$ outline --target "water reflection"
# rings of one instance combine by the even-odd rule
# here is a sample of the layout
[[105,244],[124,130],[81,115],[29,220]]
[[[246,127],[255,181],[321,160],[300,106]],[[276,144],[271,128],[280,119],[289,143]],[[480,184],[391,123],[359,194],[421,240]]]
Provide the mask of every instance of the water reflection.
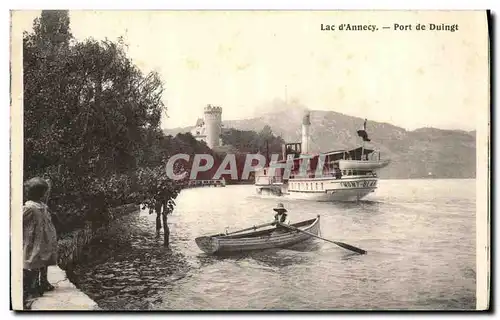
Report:
[[185,255],[175,247],[167,248],[163,246],[163,241],[155,236],[154,222],[143,216],[132,215],[117,222],[103,234],[86,247],[81,254],[79,264],[67,272],[69,278],[104,309],[108,308],[122,310],[137,310],[150,309],[154,303],[162,303],[161,293],[171,284],[183,278],[193,267],[186,259]]
[[[403,182],[395,181],[391,187],[379,190],[377,198],[364,200],[357,203],[322,203],[272,198],[266,199],[248,196],[255,190],[249,186],[232,186],[225,188],[190,189],[180,195],[175,212],[169,217],[172,250],[164,249],[161,239],[155,239],[154,216],[135,216],[120,224],[120,228],[107,234],[102,243],[94,245],[87,262],[80,265],[76,269],[78,286],[103,308],[122,309],[234,309],[306,309],[418,307],[422,304],[432,308],[437,306],[452,307],[460,302],[464,308],[473,308],[475,299],[475,234],[474,197],[456,206],[449,203],[448,194],[456,191],[447,183],[433,192],[421,187],[421,182]],[[284,249],[277,249],[227,256],[210,256],[201,252],[193,240],[198,236],[223,232],[226,226],[235,230],[270,221],[277,201],[283,202],[293,223],[321,215],[321,236],[330,240],[341,241],[368,251],[368,255],[359,255],[319,239],[315,239]],[[434,196],[433,201],[414,200],[426,198],[427,193]],[[419,191],[426,193],[421,198]]]
[[337,209],[348,210],[354,210],[359,211],[361,208],[363,211],[372,212],[378,212],[379,208],[382,203],[378,201],[368,200],[361,200],[357,202],[331,202],[327,204]]
[[343,261],[350,260],[356,258],[360,257],[359,256],[359,254],[352,252],[354,253],[347,253],[341,256],[341,260],[345,260]]
[[314,239],[310,239],[303,242],[294,245],[287,248],[287,250],[295,251],[300,252],[312,252],[320,250],[321,246],[321,240]]
[[269,267],[284,267],[301,264],[309,263],[311,260],[311,256],[306,254],[309,252],[319,251],[320,245],[311,240],[283,249],[280,248],[245,252],[221,255],[210,255],[203,253],[198,254],[196,257],[200,268],[202,268],[225,261],[225,262],[236,263],[243,260],[250,259],[254,260],[256,263],[263,264]]
[[280,250],[278,253],[278,249],[275,249],[274,252],[265,252],[252,254],[249,258],[253,259],[258,264],[273,268],[282,268],[292,266],[298,266],[302,264],[307,264],[311,262],[311,256],[298,254],[292,250]]

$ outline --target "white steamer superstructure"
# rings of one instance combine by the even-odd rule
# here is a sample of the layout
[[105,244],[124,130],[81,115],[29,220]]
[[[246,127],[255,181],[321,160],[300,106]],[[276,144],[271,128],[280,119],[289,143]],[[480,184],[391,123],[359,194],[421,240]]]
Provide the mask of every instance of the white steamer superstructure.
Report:
[[[259,194],[265,192],[295,198],[319,201],[358,201],[370,193],[375,191],[378,185],[377,171],[389,164],[391,160],[381,160],[381,155],[379,151],[365,148],[365,143],[370,141],[366,132],[366,119],[363,129],[358,130],[358,134],[363,140],[362,146],[349,150],[337,150],[313,155],[309,153],[310,138],[309,134],[310,124],[310,115],[308,114],[303,118],[302,129],[302,143],[288,143],[283,146],[282,160],[276,164],[283,168],[274,168],[266,167],[256,172],[255,179],[256,190]],[[285,170],[287,160],[289,169],[289,175]]]

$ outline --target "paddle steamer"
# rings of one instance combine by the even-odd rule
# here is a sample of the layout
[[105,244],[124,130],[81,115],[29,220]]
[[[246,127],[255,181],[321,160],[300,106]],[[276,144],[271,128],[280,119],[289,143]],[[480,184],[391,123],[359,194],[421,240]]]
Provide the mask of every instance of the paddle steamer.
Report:
[[[272,168],[268,166],[256,172],[255,179],[255,186],[259,195],[263,192],[295,198],[319,201],[358,201],[377,189],[378,183],[377,171],[389,164],[390,160],[382,160],[380,151],[372,149],[365,148],[365,142],[370,142],[366,129],[366,119],[362,129],[357,131],[358,135],[363,141],[361,146],[350,150],[339,150],[316,154],[309,154],[309,144],[310,114],[306,114],[303,119],[302,128],[302,143],[287,143],[283,145],[283,152],[281,160],[275,163],[283,168]],[[290,168],[289,175],[286,174],[284,166],[287,162]]]

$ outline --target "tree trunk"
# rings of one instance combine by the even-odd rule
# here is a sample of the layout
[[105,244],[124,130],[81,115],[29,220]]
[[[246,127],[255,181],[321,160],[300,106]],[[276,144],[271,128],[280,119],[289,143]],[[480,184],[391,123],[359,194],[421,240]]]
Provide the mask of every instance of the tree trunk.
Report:
[[164,232],[164,246],[169,247],[169,235],[170,233],[169,228],[167,222],[167,213],[163,211],[162,216]]
[[156,236],[159,237],[161,228],[162,226],[161,221],[160,214],[159,212],[155,213],[157,214],[156,219]]
[[159,237],[161,228],[162,227],[161,222],[161,215],[162,203],[157,200],[155,200],[155,204],[156,220],[156,236]]

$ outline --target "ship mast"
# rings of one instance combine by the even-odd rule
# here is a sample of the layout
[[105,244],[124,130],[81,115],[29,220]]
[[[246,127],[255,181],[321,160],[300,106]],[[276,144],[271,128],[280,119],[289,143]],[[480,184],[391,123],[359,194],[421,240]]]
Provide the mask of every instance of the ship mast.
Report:
[[365,146],[365,142],[368,141],[370,141],[368,137],[368,135],[366,131],[366,125],[367,119],[364,120],[363,128],[360,130],[358,130],[358,137],[359,135],[362,139],[361,160],[363,160]]
[[[361,161],[365,160],[364,159],[365,142],[365,141],[364,137],[362,140],[363,140],[362,143]],[[366,132],[366,129],[365,130]]]
[[[362,145],[361,156],[361,160],[363,160],[365,145],[365,140],[366,139],[362,138]],[[364,129],[366,132],[366,121],[364,125]]]

